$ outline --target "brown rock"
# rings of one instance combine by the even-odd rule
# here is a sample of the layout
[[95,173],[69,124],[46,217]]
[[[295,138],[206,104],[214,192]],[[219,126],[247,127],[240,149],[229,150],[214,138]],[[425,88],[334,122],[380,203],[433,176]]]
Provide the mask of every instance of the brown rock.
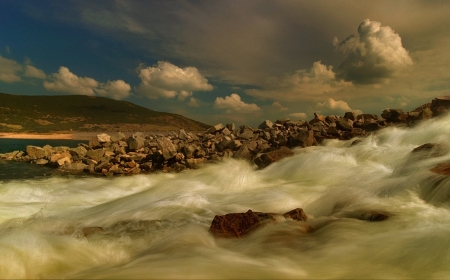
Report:
[[[217,237],[227,237],[231,238],[235,237],[239,238],[248,234],[255,230],[266,223],[271,221],[275,221],[277,217],[281,215],[273,213],[254,212],[250,209],[245,213],[230,213],[222,216],[216,215],[213,220],[210,227],[210,232]],[[288,212],[287,212],[282,215],[285,218],[300,221],[306,221],[307,217],[301,208],[297,208]]]
[[276,162],[286,157],[293,156],[294,152],[288,148],[283,146],[283,147],[278,148],[278,149],[261,155],[254,160],[254,163],[261,169],[266,167],[274,162]]

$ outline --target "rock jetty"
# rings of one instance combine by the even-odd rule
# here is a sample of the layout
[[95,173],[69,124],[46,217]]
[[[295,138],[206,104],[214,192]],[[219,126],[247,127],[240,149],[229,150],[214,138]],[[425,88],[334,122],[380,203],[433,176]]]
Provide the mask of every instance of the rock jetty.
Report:
[[219,124],[213,126],[203,133],[196,133],[188,132],[183,129],[165,134],[146,134],[137,132],[128,137],[119,132],[111,135],[103,133],[91,139],[88,144],[80,144],[75,148],[62,146],[58,147],[52,147],[48,145],[41,147],[28,145],[25,151],[15,151],[8,153],[0,154],[0,159],[6,160],[25,161],[40,165],[53,167],[60,171],[71,172],[86,172],[94,174],[113,175],[121,175],[147,173],[158,171],[169,172],[178,172],[188,169],[196,169],[208,162],[215,162],[227,158],[243,159],[255,164],[260,168],[264,168],[276,161],[294,154],[291,149],[299,147],[307,147],[320,144],[324,139],[333,139],[348,140],[355,137],[363,137],[386,126],[395,125],[412,125],[418,121],[430,118],[445,113],[450,104],[445,103],[446,99],[442,98],[421,106],[410,112],[405,113],[402,109],[387,109],[382,112],[380,117],[374,114],[358,114],[349,111],[342,116],[325,116],[314,113],[314,118],[309,121],[285,119],[280,119],[275,121],[265,120],[256,129],[245,125],[238,127],[231,123],[225,125]]

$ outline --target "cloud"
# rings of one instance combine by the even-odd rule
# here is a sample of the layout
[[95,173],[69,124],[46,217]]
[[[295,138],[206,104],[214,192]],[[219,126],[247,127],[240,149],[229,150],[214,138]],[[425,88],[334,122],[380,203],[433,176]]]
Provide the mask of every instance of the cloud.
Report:
[[109,81],[105,84],[101,84],[100,83],[99,88],[94,89],[99,95],[112,98],[117,100],[121,100],[126,98],[130,96],[131,86],[123,81],[124,80],[117,80],[115,81]]
[[154,67],[140,67],[138,70],[138,75],[141,80],[141,84],[136,89],[140,94],[152,99],[163,98],[173,98],[177,96],[181,99],[183,99],[191,95],[193,91],[209,91],[213,89],[213,86],[209,84],[207,79],[201,75],[197,68],[191,67],[180,68],[168,62],[160,61]]
[[288,109],[289,108],[282,106],[278,101],[274,101],[276,102],[273,102],[272,107],[277,110],[282,111],[287,111]]
[[23,70],[22,65],[13,60],[5,58],[1,56],[0,57],[0,81],[6,82],[7,83],[11,83],[16,82],[21,80],[20,74]]
[[224,97],[226,98],[218,97],[217,97],[214,103],[214,108],[220,109],[224,109],[229,113],[236,112],[248,114],[246,113],[252,113],[262,110],[255,104],[249,104],[242,101],[240,96],[235,93],[233,93],[229,96]]
[[339,114],[352,111],[356,111],[359,113],[362,111],[358,110],[354,110],[349,106],[347,102],[340,100],[335,100],[332,98],[328,98],[325,102],[316,104],[315,109],[319,112],[323,114]]
[[337,77],[359,84],[369,84],[381,82],[380,80],[392,77],[400,71],[413,64],[413,62],[407,50],[402,46],[402,42],[400,36],[388,26],[381,26],[381,22],[372,21],[367,19],[359,25],[357,37],[352,35],[340,42],[336,37],[334,40],[334,44],[337,50],[344,55],[344,60],[337,69]]
[[92,96],[97,94],[99,95],[116,99],[122,99],[128,97],[131,89],[130,85],[124,82],[123,80],[109,81],[105,84],[97,82],[95,79],[87,77],[79,77],[71,72],[67,67],[61,66],[58,72],[49,75],[49,81],[44,81],[43,85],[47,90],[68,93],[78,95],[85,95]]
[[95,80],[91,78],[87,77],[79,77],[71,72],[67,67],[61,66],[59,69],[58,73],[54,73],[50,75],[50,81],[44,81],[44,86],[47,90],[60,92],[64,92],[77,95],[95,95],[94,89],[98,87],[99,83]]
[[46,78],[46,74],[42,70],[35,67],[31,65],[26,65],[25,68],[24,76],[26,77],[33,78],[44,79]]
[[302,112],[297,112],[299,113],[293,113],[289,114],[289,116],[300,119],[307,119],[307,114]]
[[278,100],[289,101],[299,101],[303,100],[307,97],[317,98],[322,96],[325,94],[333,94],[345,88],[353,86],[350,82],[346,82],[339,80],[337,80],[331,66],[327,66],[321,63],[321,61],[313,62],[313,65],[309,71],[305,70],[298,70],[294,73],[281,78],[273,77],[263,86],[263,89],[251,89],[244,91],[249,95],[266,99],[272,99],[276,97]]
[[192,97],[188,100],[190,101],[186,104],[190,107],[200,107],[199,101],[196,99]]

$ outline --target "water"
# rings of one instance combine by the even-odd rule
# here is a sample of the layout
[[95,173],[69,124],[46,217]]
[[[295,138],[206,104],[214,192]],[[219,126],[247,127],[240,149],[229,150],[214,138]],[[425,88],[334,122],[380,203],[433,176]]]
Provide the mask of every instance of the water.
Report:
[[[450,278],[450,177],[434,174],[428,170],[438,163],[450,161],[450,154],[446,153],[439,157],[419,159],[409,157],[411,149],[428,142],[448,142],[450,134],[450,117],[430,121],[411,129],[390,128],[363,140],[360,144],[351,146],[351,141],[329,141],[322,146],[295,150],[296,155],[258,171],[244,162],[231,159],[199,169],[175,174],[159,174],[112,178],[87,177],[81,178],[51,176],[34,179],[2,180],[0,187],[0,278],[167,278],[171,279],[228,278],[306,278]],[[309,217],[308,223],[283,220],[268,225],[241,239],[224,239],[211,237],[208,230],[214,215],[248,210],[283,213],[297,207],[303,208]],[[379,222],[371,222],[354,219],[369,211],[383,211],[392,215],[389,219]],[[309,225],[316,228],[314,232],[304,233]]]
[[[19,179],[38,179],[56,175],[53,168],[50,168],[27,163],[29,162],[6,161],[0,159],[0,180]],[[80,140],[60,140],[28,139],[0,139],[0,153],[6,153],[14,151],[25,151],[27,145],[33,145],[41,147],[48,145],[55,147],[60,146],[77,147],[78,143],[88,143],[88,141]]]

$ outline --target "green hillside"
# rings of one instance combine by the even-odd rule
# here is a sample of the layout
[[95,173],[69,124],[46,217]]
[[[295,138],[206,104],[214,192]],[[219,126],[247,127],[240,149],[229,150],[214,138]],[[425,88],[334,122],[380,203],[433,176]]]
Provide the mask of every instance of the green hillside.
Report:
[[125,101],[119,101],[102,97],[74,95],[54,96],[29,96],[0,93],[0,132],[23,132],[42,133],[72,131],[131,131],[170,130],[182,128],[189,130],[204,130],[210,126],[190,119],[180,115],[154,111]]

